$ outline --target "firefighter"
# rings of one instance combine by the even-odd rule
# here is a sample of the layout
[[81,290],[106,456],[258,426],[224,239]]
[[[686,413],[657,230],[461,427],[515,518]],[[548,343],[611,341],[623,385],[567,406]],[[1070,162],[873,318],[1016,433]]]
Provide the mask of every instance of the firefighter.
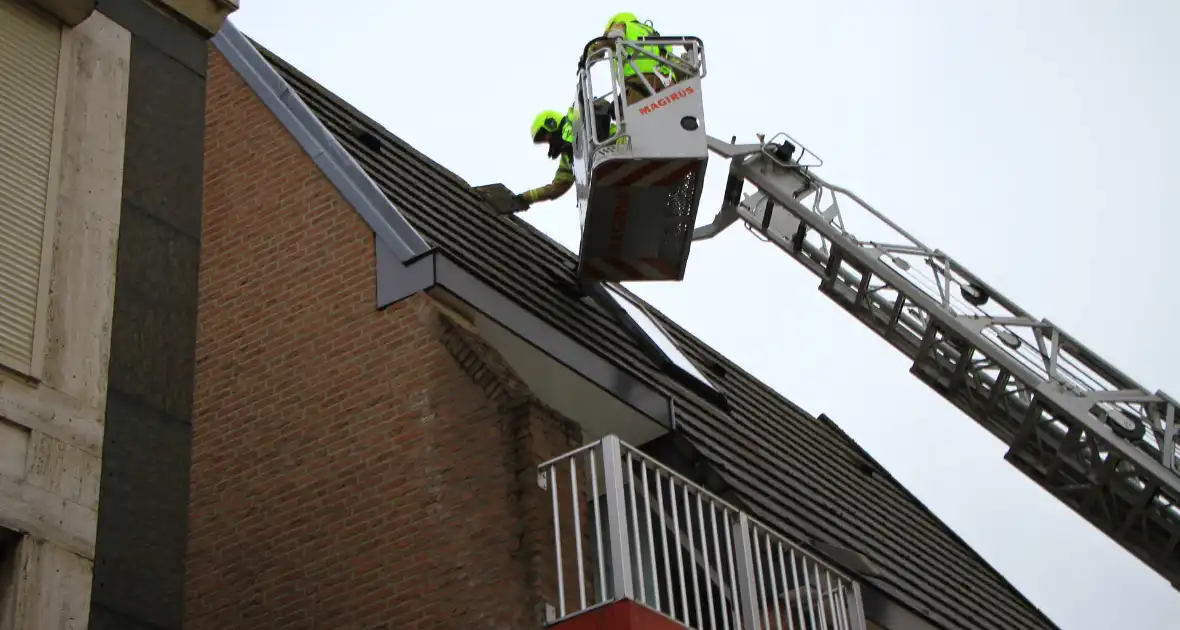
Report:
[[540,201],[549,201],[562,197],[572,186],[575,180],[572,169],[573,147],[573,125],[570,119],[573,112],[572,107],[568,115],[564,116],[554,110],[544,110],[535,117],[530,129],[533,142],[538,145],[547,145],[549,159],[558,159],[558,166],[551,183],[529,190],[516,196],[515,200],[522,210],[526,209],[533,203]]
[[[573,157],[574,125],[577,121],[576,111],[571,107],[565,117],[554,110],[544,110],[535,117],[530,128],[531,137],[535,145],[547,145],[549,158],[558,160],[558,167],[551,182],[543,186],[529,190],[515,196],[514,201],[521,210],[526,210],[533,202],[557,200],[572,187],[574,180],[572,165]],[[610,121],[600,116],[597,123],[600,127],[598,134],[600,139],[607,138],[618,130],[613,122],[609,123],[609,131],[604,134],[601,128]]]
[[[626,103],[630,105],[649,96],[648,89],[638,75],[642,75],[654,92],[659,92],[676,80],[672,69],[652,58],[636,53],[630,53],[620,60],[624,82]],[[621,38],[626,41],[635,41],[642,37],[658,37],[659,33],[651,26],[640,22],[633,13],[623,12],[612,17],[604,30],[604,37],[615,39]],[[643,50],[657,56],[668,57],[668,50],[662,46],[644,46]],[[608,44],[598,44],[593,49],[597,49]]]

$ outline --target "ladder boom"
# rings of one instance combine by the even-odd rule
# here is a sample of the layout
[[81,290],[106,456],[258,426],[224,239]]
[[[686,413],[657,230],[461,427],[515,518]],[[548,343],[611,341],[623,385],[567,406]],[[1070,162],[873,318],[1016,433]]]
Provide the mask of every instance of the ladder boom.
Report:
[[[755,144],[737,145],[708,137],[709,150],[731,160],[729,179],[720,211],[712,224],[696,228],[692,240],[709,239],[739,219],[820,278],[819,290],[912,360],[910,372],[1008,445],[1006,460],[1180,589],[1180,420],[1176,416],[1177,402],[1162,392],[1151,393],[1046,319],[1036,319],[943,252],[926,246],[848,190],[829,184],[811,171],[823,163],[784,133]],[[855,227],[845,222],[848,211],[857,212]],[[746,182],[756,191],[743,197]]]

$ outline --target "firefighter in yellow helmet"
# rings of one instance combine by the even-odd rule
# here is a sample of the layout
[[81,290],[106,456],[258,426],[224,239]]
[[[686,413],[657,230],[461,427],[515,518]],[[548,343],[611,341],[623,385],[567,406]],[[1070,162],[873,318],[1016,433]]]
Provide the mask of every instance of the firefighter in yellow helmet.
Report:
[[[543,186],[529,190],[516,196],[515,200],[522,210],[526,209],[534,202],[556,200],[564,195],[573,185],[575,180],[572,167],[573,156],[574,126],[577,121],[577,112],[571,107],[565,116],[554,110],[544,110],[535,117],[529,130],[534,144],[547,146],[549,158],[558,160],[558,167],[551,182]],[[609,125],[609,132],[605,133],[600,129],[598,133],[600,139],[609,137],[617,131],[616,126],[612,121]],[[607,120],[601,119],[596,122],[604,127]]]
[[[650,57],[633,52],[620,59],[624,81],[626,103],[630,105],[651,95],[639,77],[641,74],[653,91],[658,92],[676,80],[671,68]],[[635,41],[642,37],[658,37],[659,33],[651,25],[640,22],[633,13],[621,12],[610,18],[604,30],[603,36],[612,39],[620,38],[626,41]],[[643,50],[660,57],[669,57],[669,50],[663,46],[643,46]],[[606,44],[599,44],[592,48],[597,49]]]
[[566,193],[572,186],[574,182],[572,167],[574,131],[570,119],[573,112],[572,107],[570,113],[564,116],[554,110],[544,110],[535,117],[530,128],[532,140],[536,145],[547,145],[549,159],[558,159],[558,166],[551,183],[527,191],[518,195],[516,199],[522,209],[527,209],[532,203],[557,199]]

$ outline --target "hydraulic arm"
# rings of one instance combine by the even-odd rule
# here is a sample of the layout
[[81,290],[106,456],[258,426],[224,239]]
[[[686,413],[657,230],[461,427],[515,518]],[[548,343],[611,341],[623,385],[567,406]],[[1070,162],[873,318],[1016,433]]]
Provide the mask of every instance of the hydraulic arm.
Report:
[[[782,133],[768,141],[739,145],[708,137],[708,150],[732,160],[722,207],[712,224],[695,229],[692,240],[708,239],[739,220],[818,276],[820,291],[912,360],[912,373],[1009,446],[1005,459],[1180,589],[1180,421],[1176,416],[1177,402],[1162,392],[1150,392],[1047,320],[1033,317],[941,251],[926,246],[848,190],[829,184],[812,172],[823,162]],[[742,195],[746,182],[755,188],[752,194]]]

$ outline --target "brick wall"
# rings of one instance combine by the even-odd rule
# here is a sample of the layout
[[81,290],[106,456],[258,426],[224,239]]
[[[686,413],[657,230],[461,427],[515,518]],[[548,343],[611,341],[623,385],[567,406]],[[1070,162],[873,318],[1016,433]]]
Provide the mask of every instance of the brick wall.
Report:
[[537,488],[535,465],[578,444],[577,430],[534,403],[489,350],[442,315],[430,297],[418,295],[379,313],[374,308],[374,236],[221,56],[211,50],[208,76],[205,186],[186,597],[186,629],[253,628],[409,629],[414,628],[539,628],[537,593],[553,592],[547,496]]
[[524,526],[521,531],[520,548],[527,555],[526,580],[531,594],[540,596],[538,608],[545,603],[552,605],[558,615],[557,560],[553,534],[553,494],[557,496],[557,508],[561,529],[562,574],[566,614],[581,610],[577,588],[583,587],[587,603],[597,602],[595,575],[590,567],[594,566],[594,541],[588,501],[591,497],[586,457],[578,456],[575,464],[580,480],[577,487],[579,528],[584,562],[582,584],[578,582],[577,548],[575,538],[568,459],[559,463],[557,472],[550,477],[543,492],[537,492],[538,465],[580,445],[580,432],[575,426],[532,398],[494,351],[473,335],[444,321],[442,338],[446,346],[468,374],[485,392],[491,403],[518,420],[512,426],[520,507]]

